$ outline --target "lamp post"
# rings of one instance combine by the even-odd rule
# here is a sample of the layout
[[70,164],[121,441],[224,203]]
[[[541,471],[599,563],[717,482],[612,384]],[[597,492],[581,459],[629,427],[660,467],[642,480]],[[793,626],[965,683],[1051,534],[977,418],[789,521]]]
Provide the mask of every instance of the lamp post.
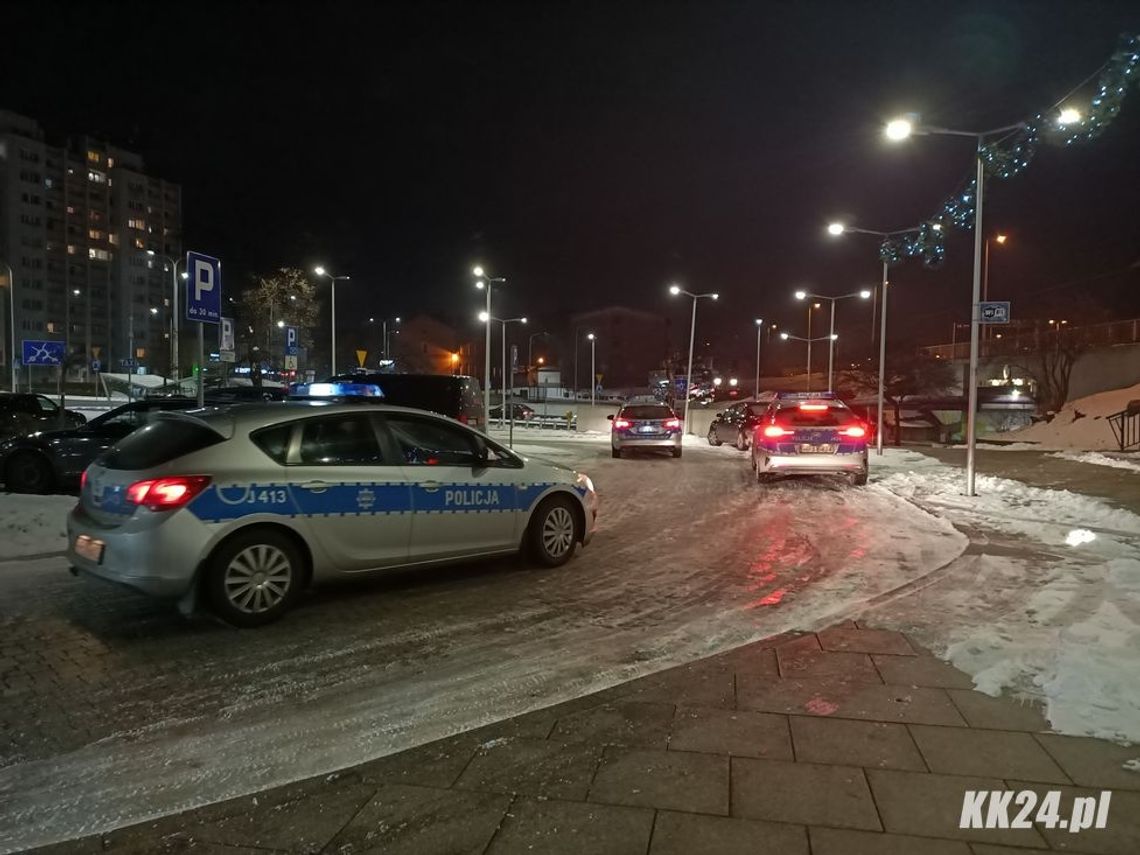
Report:
[[[493,317],[482,311],[478,316],[479,320],[487,324],[489,329],[491,321],[501,323],[502,366],[501,383],[501,404],[500,429],[504,426],[507,416],[508,403],[507,398],[508,383],[507,370],[507,325],[513,323],[527,324],[527,318],[523,317],[502,319]],[[513,432],[513,407],[512,405],[510,417]]]
[[8,359],[11,371],[10,380],[10,389],[14,394],[17,390],[16,345],[16,337],[14,287],[14,274],[11,265],[5,262],[3,266],[7,269],[7,289],[9,293],[9,328]]
[[[180,298],[178,280],[178,265],[185,260],[180,259],[151,250],[147,250],[145,254],[151,258],[160,258],[171,265],[171,289],[172,309],[171,332],[171,372],[177,377],[179,370],[179,314]],[[189,277],[185,270],[182,275],[183,280]]]
[[[885,390],[885,365],[888,295],[889,280],[888,275],[888,262],[882,261],[879,349],[879,362],[877,404],[876,453],[880,457],[883,453],[883,413]],[[827,230],[829,234],[835,237],[848,233],[871,235],[881,240],[917,231],[918,227],[892,231],[873,230],[848,226],[838,222],[828,224]],[[941,231],[941,225],[936,223],[931,226],[934,231]]]
[[966,494],[975,497],[976,453],[976,417],[980,319],[981,275],[983,247],[983,213],[985,169],[984,150],[986,139],[992,136],[1024,128],[1024,122],[984,131],[961,131],[932,126],[918,125],[910,118],[895,119],[887,124],[884,131],[887,138],[893,141],[902,141],[913,135],[945,135],[966,137],[975,140],[975,170],[974,259],[971,304],[971,328],[967,424],[967,451]]
[[684,412],[685,431],[691,433],[688,417],[690,399],[692,390],[691,385],[693,354],[695,334],[695,327],[698,301],[703,298],[708,298],[715,301],[719,298],[719,294],[714,292],[695,294],[684,289],[675,284],[670,286],[669,291],[671,295],[676,296],[683,294],[692,298],[692,308],[690,337],[686,378],[686,392]]
[[[983,274],[983,301],[988,301],[988,286],[990,245],[992,241],[1000,245],[1004,245],[1008,239],[1007,235],[999,233],[992,238],[986,238],[985,243]],[[986,338],[989,338],[989,331],[987,327],[986,334]]]
[[[484,404],[484,431],[489,430],[490,418],[491,356],[491,325],[487,322],[486,327],[485,347]],[[475,287],[486,291],[486,304],[485,312],[489,319],[492,311],[492,285],[497,284],[505,285],[508,281],[502,277],[493,277],[487,276],[482,266],[475,266],[471,272],[476,278]]]
[[[808,303],[807,312],[807,338],[801,339],[807,342],[807,371],[806,390],[811,392],[811,384],[812,364],[811,343],[818,339],[812,338],[811,334],[812,328],[812,316],[813,310],[821,308],[821,304],[817,302]],[[795,292],[796,299],[801,300],[807,298],[807,291],[800,290]]]
[[757,334],[756,347],[755,381],[754,388],[754,398],[759,401],[759,391],[761,343],[761,335],[764,329],[764,320],[756,317],[755,322]]
[[816,341],[827,341],[834,342],[839,337],[834,333],[828,336],[818,337],[802,337],[793,335],[786,332],[781,332],[779,337],[783,340],[792,340],[806,342],[807,346],[808,361],[807,366],[808,378],[806,391],[810,392],[811,356],[811,344]]
[[[828,393],[833,392],[833,372],[835,329],[835,319],[836,303],[841,300],[852,298],[869,299],[872,292],[867,288],[860,291],[834,297],[814,294],[798,290],[795,294],[796,299],[801,300],[809,298],[817,300],[830,300],[830,325],[828,339],[829,343],[828,376]],[[810,335],[810,320],[809,322],[809,337]]]
[[596,335],[592,332],[587,335],[587,339],[591,342],[591,394],[590,398],[592,411],[595,406],[596,384]]
[[349,275],[336,276],[321,266],[314,267],[314,273],[319,277],[324,277],[330,280],[330,312],[331,342],[331,374],[336,376],[336,319],[335,286],[337,281],[346,281],[350,279]]

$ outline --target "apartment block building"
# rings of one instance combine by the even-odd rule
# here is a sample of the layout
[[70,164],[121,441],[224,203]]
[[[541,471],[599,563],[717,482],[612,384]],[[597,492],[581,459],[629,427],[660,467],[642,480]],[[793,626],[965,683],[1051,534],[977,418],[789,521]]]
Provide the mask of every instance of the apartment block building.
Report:
[[181,255],[181,187],[148,174],[140,155],[84,135],[54,144],[35,120],[0,109],[0,279],[9,293],[3,294],[0,362],[7,371],[12,359],[20,360],[22,340],[62,341],[80,374],[97,363],[102,371],[167,373],[172,365],[170,337],[174,306],[172,262]]

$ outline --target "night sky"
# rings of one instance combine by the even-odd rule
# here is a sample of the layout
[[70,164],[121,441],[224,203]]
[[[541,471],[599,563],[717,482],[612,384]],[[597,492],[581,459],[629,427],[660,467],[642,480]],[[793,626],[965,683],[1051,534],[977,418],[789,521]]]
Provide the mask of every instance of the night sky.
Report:
[[[791,293],[798,286],[840,294],[878,281],[876,245],[869,237],[828,238],[823,227],[834,217],[875,230],[908,227],[927,217],[973,168],[969,140],[924,137],[891,147],[880,135],[884,119],[913,110],[932,123],[970,130],[1008,124],[1051,104],[1105,61],[1121,32],[1140,30],[1140,5],[1082,2],[734,3],[315,4],[7,4],[0,105],[37,118],[53,136],[88,132],[142,153],[151,171],[184,184],[185,246],[221,256],[231,277],[285,265],[324,265],[354,277],[337,302],[366,315],[432,313],[467,321],[479,307],[468,271],[476,260],[513,281],[505,313],[534,315],[620,304],[667,313],[684,325],[687,306],[669,302],[668,282],[723,294],[702,319],[709,334],[754,342],[752,320],[758,314],[803,327]],[[991,297],[1013,299],[1015,316],[1140,315],[1140,218],[1140,91],[1133,90],[1116,122],[1100,140],[1068,151],[1045,147],[1024,176],[991,184],[986,220],[1012,237],[992,258]],[[945,342],[953,319],[967,319],[972,238],[960,231],[949,242],[946,266],[935,273],[910,260],[893,273],[895,336]],[[870,328],[869,308],[843,306],[844,315]]]

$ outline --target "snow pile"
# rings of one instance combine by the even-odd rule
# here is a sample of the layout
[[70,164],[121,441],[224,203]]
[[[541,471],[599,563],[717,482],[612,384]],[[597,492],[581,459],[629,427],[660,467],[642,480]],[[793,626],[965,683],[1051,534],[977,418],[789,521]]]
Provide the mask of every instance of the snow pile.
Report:
[[1050,454],[1047,456],[1076,462],[1104,466],[1140,472],[1140,462],[1113,457],[1096,452],[1082,452],[1062,451]]
[[[1126,388],[1094,394],[1066,403],[1060,412],[1048,423],[1043,422],[1018,430],[986,437],[992,439],[1007,439],[1019,441],[1037,443],[1044,447],[1055,449],[1100,450],[1115,450],[1119,447],[1106,416],[1125,410],[1131,400],[1140,400],[1140,383]],[[1077,419],[1077,413],[1084,415]]]
[[923,604],[923,615],[940,615],[930,634],[952,664],[973,675],[977,689],[995,695],[1008,688],[1016,694],[1044,698],[1050,724],[1062,733],[1096,736],[1122,741],[1140,741],[1140,613],[1134,605],[1140,598],[1140,516],[1085,495],[1033,487],[1007,479],[977,476],[977,497],[964,496],[964,471],[910,451],[887,454],[878,467],[880,485],[937,512],[970,531],[979,553],[964,560],[961,570]]
[[76,498],[69,496],[43,496],[0,493],[0,560],[38,554],[63,551],[66,547],[66,515],[75,506]]

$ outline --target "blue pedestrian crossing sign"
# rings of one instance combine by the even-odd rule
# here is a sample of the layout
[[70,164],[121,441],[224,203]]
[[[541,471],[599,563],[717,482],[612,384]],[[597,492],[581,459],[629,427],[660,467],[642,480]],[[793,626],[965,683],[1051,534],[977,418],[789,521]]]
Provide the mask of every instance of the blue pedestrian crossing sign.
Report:
[[291,356],[296,356],[299,350],[298,339],[298,331],[297,327],[291,326],[285,326],[285,354]]
[[39,340],[22,340],[22,364],[27,365],[61,365],[66,355],[65,343],[61,341]]
[[1010,307],[1011,305],[1009,301],[990,301],[979,303],[979,311],[978,318],[980,323],[985,324],[1008,324],[1010,321]]
[[187,285],[186,319],[192,322],[220,324],[221,290],[220,259],[192,251],[187,253],[186,268],[188,276]]

